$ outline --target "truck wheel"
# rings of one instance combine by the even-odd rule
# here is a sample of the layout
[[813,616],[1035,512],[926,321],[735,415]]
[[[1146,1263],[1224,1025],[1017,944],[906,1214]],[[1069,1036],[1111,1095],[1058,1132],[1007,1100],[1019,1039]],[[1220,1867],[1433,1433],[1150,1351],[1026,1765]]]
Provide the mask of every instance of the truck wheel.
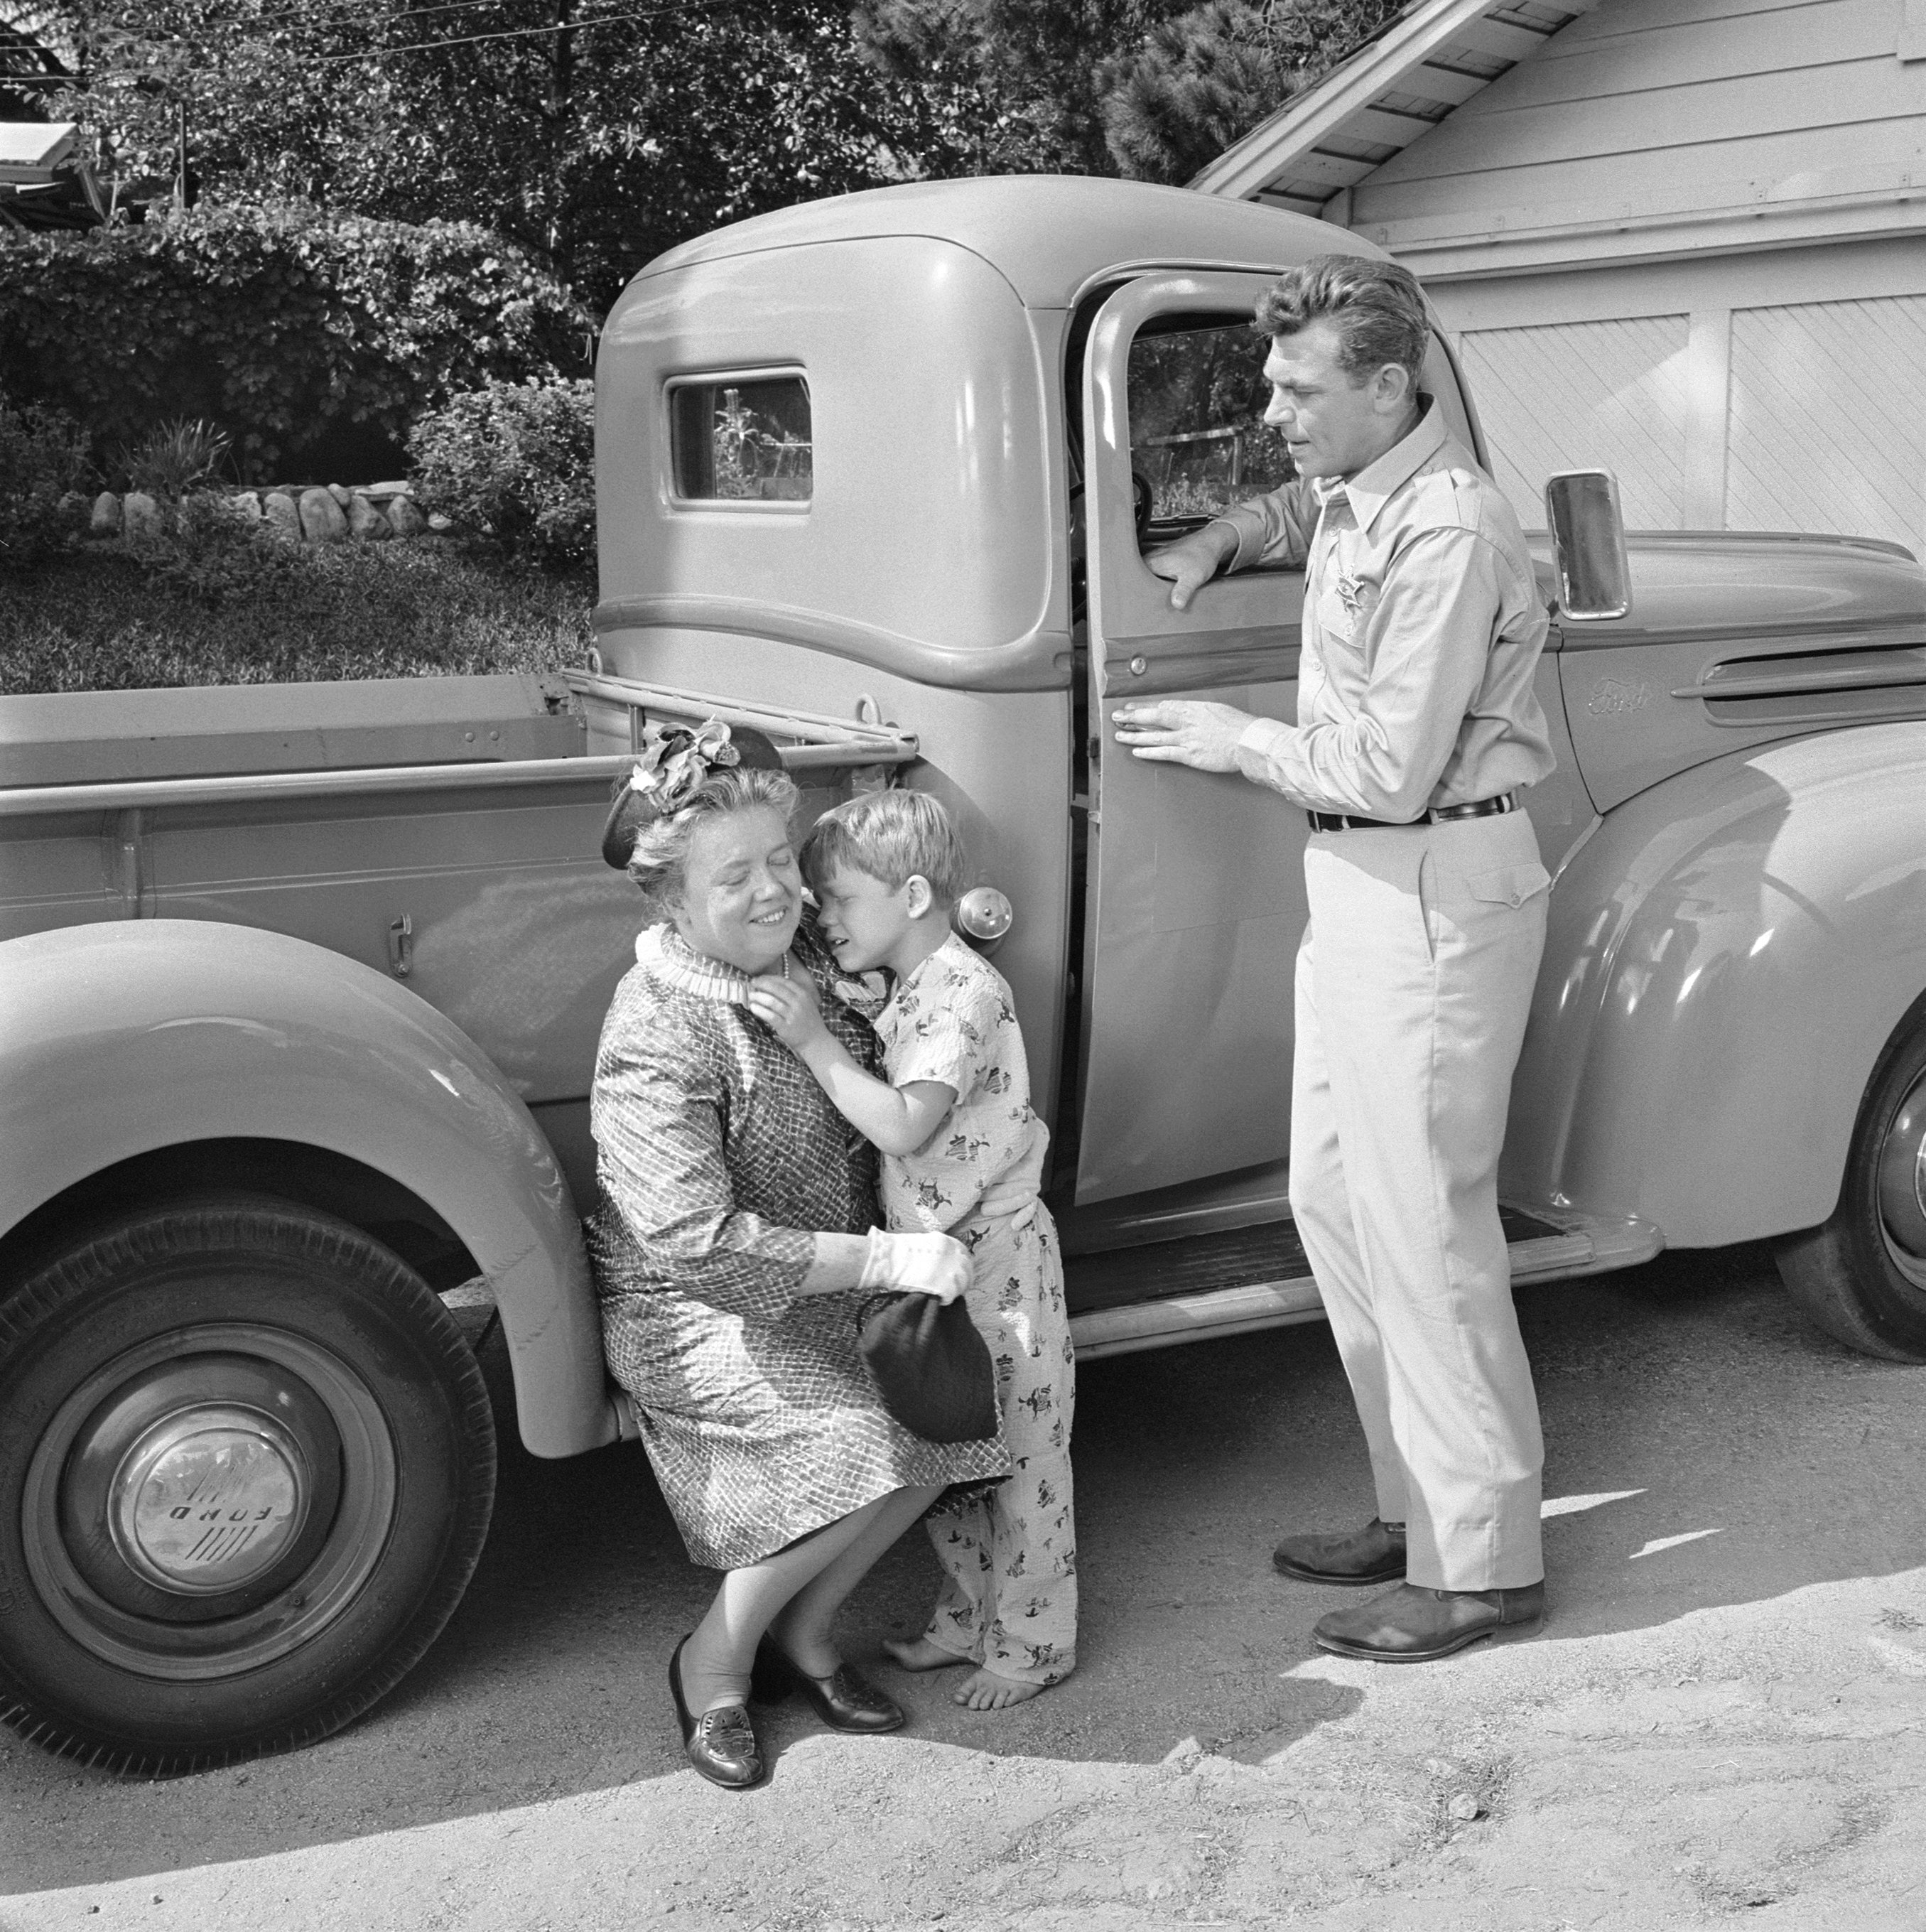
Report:
[[1785,1239],[1777,1250],[1778,1266],[1786,1288],[1806,1313],[1834,1338],[1872,1356],[1909,1363],[1926,1362],[1926,1016],[1904,1031],[1873,1086],[1856,1130],[1839,1206],[1822,1226]]
[[119,1769],[184,1772],[316,1741],[366,1711],[422,1657],[459,1601],[484,1541],[494,1490],[495,1438],[487,1390],[475,1360],[437,1297],[393,1253],[344,1221],[265,1197],[228,1195],[135,1211],[94,1229],[0,1301],[0,1716],[37,1742]]

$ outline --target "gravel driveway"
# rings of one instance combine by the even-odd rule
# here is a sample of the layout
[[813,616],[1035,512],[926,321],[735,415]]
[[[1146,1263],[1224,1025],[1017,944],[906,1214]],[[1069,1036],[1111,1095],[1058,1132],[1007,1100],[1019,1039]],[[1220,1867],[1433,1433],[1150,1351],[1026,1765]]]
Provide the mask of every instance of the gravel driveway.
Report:
[[[1530,1291],[1521,1300],[1545,1412],[1551,1618],[1541,1639],[1393,1670],[1326,1658],[1309,1645],[1310,1624],[1344,1594],[1286,1584],[1269,1570],[1270,1544],[1286,1526],[1342,1527],[1370,1514],[1362,1446],[1328,1335],[1310,1327],[1091,1364],[1080,1389],[1077,1467],[1085,1616],[1079,1674],[1017,1712],[973,1716],[948,1704],[940,1680],[878,1673],[913,1709],[909,1731],[880,1741],[834,1736],[799,1707],[775,1719],[773,1779],[746,1796],[716,1792],[682,1768],[662,1682],[668,1652],[706,1598],[632,1448],[550,1466],[509,1452],[490,1549],[464,1606],[424,1666],[356,1730],[296,1756],[160,1784],[116,1782],[0,1737],[0,1928],[1006,1928],[1030,1932],[1300,1924],[1363,1932],[1718,1924],[1847,1932],[1926,1928],[1925,1372],[1854,1357],[1809,1329],[1782,1297],[1762,1250],[1670,1257],[1630,1274]],[[850,1610],[851,1652],[916,1625],[934,1568],[914,1538],[899,1546]]]

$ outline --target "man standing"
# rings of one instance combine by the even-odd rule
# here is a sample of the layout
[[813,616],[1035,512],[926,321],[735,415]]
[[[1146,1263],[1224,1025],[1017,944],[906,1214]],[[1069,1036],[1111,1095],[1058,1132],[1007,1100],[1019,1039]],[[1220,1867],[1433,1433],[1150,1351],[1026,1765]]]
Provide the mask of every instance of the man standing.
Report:
[[1258,304],[1272,397],[1264,420],[1283,431],[1300,480],[1233,510],[1148,559],[1181,609],[1214,574],[1268,560],[1307,567],[1297,726],[1198,701],[1138,702],[1113,712],[1117,739],[1142,758],[1169,760],[1267,785],[1310,815],[1305,867],[1310,919],[1297,961],[1289,1198],[1364,1423],[1376,1489],[1377,1518],[1360,1532],[1287,1538],[1274,1559],[1285,1575],[1325,1584],[1402,1583],[1384,1594],[1322,1618],[1313,1634],[1328,1651],[1388,1662],[1434,1659],[1489,1636],[1533,1631],[1543,1620],[1540,1431],[1534,1392],[1513,1306],[1495,1186],[1513,1076],[1544,942],[1548,878],[1518,791],[1548,776],[1555,763],[1532,680],[1547,626],[1516,516],[1418,384],[1430,332],[1418,284],[1395,264],[1331,255],[1286,274]]

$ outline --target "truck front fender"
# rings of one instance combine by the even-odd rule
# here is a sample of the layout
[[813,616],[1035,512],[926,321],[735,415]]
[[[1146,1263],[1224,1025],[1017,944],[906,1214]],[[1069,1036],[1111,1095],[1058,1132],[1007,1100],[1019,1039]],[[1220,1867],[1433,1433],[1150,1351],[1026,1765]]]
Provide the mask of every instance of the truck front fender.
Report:
[[1655,1222],[1671,1246],[1714,1245],[1775,1235],[1821,1223],[1836,1206],[1856,1116],[1880,1052],[1926,985],[1926,725],[1898,722],[1833,732],[1732,754],[1656,785],[1615,808],[1573,851],[1552,890],[1545,958],[1514,1093],[1502,1184],[1508,1197]]
[[258,1139],[326,1148],[384,1174],[425,1202],[458,1236],[492,1284],[514,1372],[520,1436],[535,1454],[570,1455],[614,1438],[596,1302],[574,1204],[548,1142],[500,1071],[461,1030],[415,994],[358,962],[277,933],[212,922],[161,919],[52,929],[0,944],[0,1232],[94,1174],[142,1154],[206,1140]]

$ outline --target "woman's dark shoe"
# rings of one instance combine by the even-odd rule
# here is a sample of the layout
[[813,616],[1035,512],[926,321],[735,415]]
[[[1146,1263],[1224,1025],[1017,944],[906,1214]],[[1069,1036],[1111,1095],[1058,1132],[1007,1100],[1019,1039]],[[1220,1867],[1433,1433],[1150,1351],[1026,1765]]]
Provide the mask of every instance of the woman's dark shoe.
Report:
[[727,1789],[745,1789],[760,1782],[766,1768],[746,1708],[739,1705],[710,1710],[692,1718],[682,1687],[680,1660],[688,1638],[683,1637],[670,1660],[668,1678],[687,1757],[694,1768],[710,1782]]
[[808,1676],[772,1642],[764,1640],[758,1646],[752,1682],[752,1697],[766,1704],[780,1702],[792,1692],[800,1692],[831,1728],[848,1732],[876,1734],[896,1730],[907,1721],[903,1708],[845,1662],[829,1676],[820,1678]]
[[1528,1586],[1479,1592],[1454,1592],[1405,1585],[1361,1605],[1328,1614],[1313,1627],[1313,1637],[1320,1647],[1334,1654],[1380,1663],[1414,1663],[1438,1660],[1484,1640],[1504,1640],[1535,1634],[1543,1628],[1545,1593],[1542,1582]]
[[1308,1534],[1286,1538],[1274,1552],[1274,1566],[1282,1574],[1297,1580],[1327,1586],[1366,1586],[1397,1581],[1406,1575],[1407,1538],[1402,1526],[1391,1527],[1374,1518],[1364,1530],[1341,1534]]

